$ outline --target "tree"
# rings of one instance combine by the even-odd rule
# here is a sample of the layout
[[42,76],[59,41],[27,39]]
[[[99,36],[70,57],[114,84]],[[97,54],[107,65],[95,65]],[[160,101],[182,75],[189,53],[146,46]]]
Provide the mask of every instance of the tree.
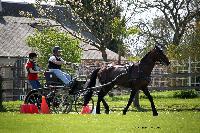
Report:
[[200,32],[199,21],[196,21],[193,26],[189,29],[188,29],[186,33],[183,37],[183,43],[179,44],[179,46],[171,45],[168,47],[169,55],[172,59],[185,60],[187,60],[189,56],[192,60],[200,60],[200,56],[199,58],[200,52],[200,39],[199,41],[200,36]]
[[[177,46],[179,45],[183,36],[187,29],[187,28],[194,19],[200,12],[199,9],[200,1],[198,0],[154,0],[153,2],[149,1],[137,1],[137,8],[145,11],[153,9],[157,9],[158,12],[163,13],[158,17],[157,15],[157,18],[163,18],[161,19],[165,21],[162,21],[163,26],[166,24],[170,27],[171,31],[170,31],[172,35],[170,44],[173,44]],[[165,34],[164,36],[158,32],[159,34],[152,33],[153,30],[153,32],[156,30],[149,29],[144,31],[144,33],[155,40],[163,38],[167,39],[166,38]],[[147,27],[148,25],[148,23],[147,22],[143,22],[142,21],[141,26]]]
[[127,49],[123,42],[125,38],[126,38],[130,35],[136,34],[138,32],[137,28],[133,27],[131,27],[127,28],[126,25],[126,20],[124,16],[122,19],[119,17],[115,17],[112,24],[112,28],[113,38],[114,38],[117,45],[119,57],[118,62],[119,65],[121,61],[121,55],[125,55]]
[[[118,48],[120,45],[119,41],[116,41],[116,38],[113,38],[112,28],[112,24],[115,17],[121,17],[121,6],[117,5],[115,1],[107,0],[78,0],[74,1],[64,0],[56,0],[57,5],[58,4],[66,6],[65,7],[69,6],[65,4],[69,4],[72,9],[78,14],[80,18],[89,28],[90,29],[81,29],[79,30],[90,32],[97,38],[95,42],[93,41],[80,38],[83,42],[89,43],[97,48],[102,52],[102,56],[105,61],[107,61],[106,47],[107,48],[114,48],[110,50],[117,52],[123,48]],[[65,28],[65,24],[66,22],[65,17],[66,19],[68,15],[64,10],[60,11],[59,10],[59,9],[55,10],[50,7],[44,9],[40,4],[41,0],[37,0],[36,5],[36,6],[38,10],[42,15],[44,14],[49,18],[54,20],[58,22]],[[80,26],[81,28],[81,24],[79,22]],[[62,16],[59,15],[62,13]],[[78,16],[76,19],[78,20]],[[119,44],[115,44],[115,43],[119,43]]]
[[[92,45],[99,49],[102,53],[102,56],[105,61],[107,61],[107,56],[106,51],[105,53],[106,48],[111,48],[114,47],[115,48],[110,50],[118,50],[118,47],[119,45],[112,45],[114,41],[114,43],[118,43],[113,40],[115,40],[112,36],[112,23],[114,18],[120,16],[121,9],[120,7],[116,5],[115,1],[107,0],[79,0],[75,1],[66,1],[66,3],[70,5],[74,11],[78,14],[81,20],[88,26],[91,31],[91,33],[98,39],[97,43],[99,44],[91,43],[91,45]],[[112,47],[109,46],[111,45]]]
[[79,46],[80,41],[79,40],[74,38],[70,35],[66,33],[60,32],[58,30],[51,28],[45,28],[45,29],[40,32],[41,31],[36,30],[35,34],[31,36],[28,37],[27,40],[26,39],[28,45],[33,48],[40,54],[38,62],[43,68],[47,68],[48,59],[52,53],[52,48],[55,46],[60,46],[62,49],[62,56],[64,60],[71,62],[79,62],[81,58],[81,55],[82,51]]

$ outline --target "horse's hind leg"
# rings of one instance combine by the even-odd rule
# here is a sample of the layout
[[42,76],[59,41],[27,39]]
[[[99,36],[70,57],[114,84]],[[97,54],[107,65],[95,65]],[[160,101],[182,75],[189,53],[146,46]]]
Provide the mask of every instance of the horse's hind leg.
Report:
[[100,102],[102,101],[104,105],[105,110],[106,109],[105,113],[108,113],[106,111],[110,112],[109,111],[109,107],[105,100],[104,101],[104,96],[108,93],[102,90],[98,93],[98,98],[96,108],[96,114],[100,114]]
[[101,90],[98,95],[98,98],[96,108],[96,114],[100,114],[100,103],[102,100],[104,96]]
[[114,82],[110,82],[106,84],[102,86],[101,85],[101,89],[99,93],[98,92],[98,97],[96,109],[96,114],[100,114],[100,103],[103,99],[104,100],[103,103],[104,101],[104,106],[106,110],[105,112],[107,113],[107,110],[109,113],[109,106],[108,105],[103,98],[104,98],[104,97],[114,86]]
[[151,104],[151,107],[153,112],[153,116],[158,116],[158,114],[154,104],[153,99],[149,92],[148,88],[144,88],[146,89],[142,89],[144,93],[148,98]]
[[84,101],[83,106],[87,106],[87,105],[91,99],[91,98],[93,94],[93,90],[88,90],[86,94],[84,96]]
[[103,104],[105,109],[105,113],[108,114],[109,114],[109,107],[107,103],[103,97],[102,102]]
[[135,95],[137,91],[138,90],[132,89],[130,97],[128,101],[128,103],[126,107],[125,107],[123,111],[123,115],[126,115],[126,113],[128,110],[128,109],[132,102]]

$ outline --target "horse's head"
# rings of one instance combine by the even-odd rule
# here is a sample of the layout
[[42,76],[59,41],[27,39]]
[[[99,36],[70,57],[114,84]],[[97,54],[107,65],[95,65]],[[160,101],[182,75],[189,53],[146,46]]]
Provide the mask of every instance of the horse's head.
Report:
[[169,60],[165,54],[164,53],[160,46],[157,46],[157,44],[153,50],[154,55],[155,53],[155,60],[159,62],[164,65],[168,66],[170,64]]

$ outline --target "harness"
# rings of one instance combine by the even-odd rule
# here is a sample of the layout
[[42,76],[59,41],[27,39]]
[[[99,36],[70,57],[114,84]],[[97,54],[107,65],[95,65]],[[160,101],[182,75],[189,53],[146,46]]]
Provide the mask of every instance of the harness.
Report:
[[[130,83],[137,80],[147,80],[145,81],[150,82],[151,80],[151,76],[146,76],[142,70],[141,71],[139,66],[133,66],[135,67],[131,66],[128,66],[126,69],[126,71],[128,75],[129,81],[127,82],[131,82]],[[133,72],[135,75],[132,75]],[[137,70],[132,70],[135,69]]]

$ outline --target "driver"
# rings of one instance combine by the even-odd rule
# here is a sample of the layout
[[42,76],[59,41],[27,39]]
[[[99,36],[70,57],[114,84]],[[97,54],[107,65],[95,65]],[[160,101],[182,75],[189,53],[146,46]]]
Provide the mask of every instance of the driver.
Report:
[[71,80],[72,80],[70,75],[62,71],[61,70],[61,65],[64,64],[72,64],[69,62],[64,61],[61,57],[61,51],[62,51],[60,47],[59,46],[55,46],[52,51],[53,53],[53,55],[49,58],[48,63],[48,67],[49,71],[54,73],[59,79],[63,81],[64,84],[68,87],[70,87],[70,84]]

